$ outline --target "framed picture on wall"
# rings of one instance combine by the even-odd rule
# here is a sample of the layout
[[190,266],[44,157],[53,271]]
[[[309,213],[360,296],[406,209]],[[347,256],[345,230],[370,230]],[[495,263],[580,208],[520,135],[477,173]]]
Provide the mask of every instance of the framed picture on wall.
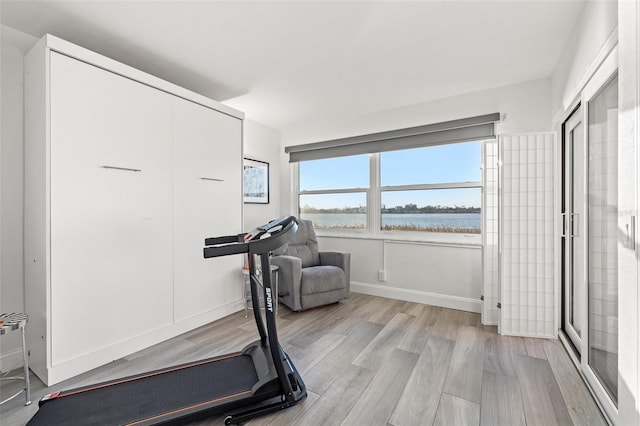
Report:
[[244,158],[243,169],[243,187],[244,203],[267,204],[269,203],[269,163],[257,160],[246,158]]

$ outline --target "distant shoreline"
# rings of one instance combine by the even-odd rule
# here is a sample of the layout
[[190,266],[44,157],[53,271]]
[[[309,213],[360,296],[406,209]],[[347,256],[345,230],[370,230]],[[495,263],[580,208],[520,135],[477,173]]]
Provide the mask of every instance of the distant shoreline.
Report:
[[[481,213],[457,212],[412,213],[408,212],[386,213],[382,212],[381,217],[380,229],[384,231],[409,231],[476,234],[481,234]],[[301,212],[301,218],[311,220],[316,228],[332,230],[362,230],[367,228],[367,213],[309,213]]]
[[[430,232],[451,233],[480,234],[481,232],[480,228],[460,227],[438,226],[427,226],[395,225],[384,225],[380,230],[387,231],[409,231]],[[363,230],[367,228],[363,225],[353,225],[349,226],[331,225],[322,225],[314,224],[315,229],[336,230]]]
[[[400,212],[394,211],[381,210],[381,213],[386,214],[480,214],[481,212],[480,208],[477,208],[477,211],[471,210],[460,211],[442,210],[425,212],[423,211],[404,211]],[[300,213],[305,214],[366,214],[366,211],[359,211],[355,212],[347,211],[335,211],[313,210],[301,210]]]

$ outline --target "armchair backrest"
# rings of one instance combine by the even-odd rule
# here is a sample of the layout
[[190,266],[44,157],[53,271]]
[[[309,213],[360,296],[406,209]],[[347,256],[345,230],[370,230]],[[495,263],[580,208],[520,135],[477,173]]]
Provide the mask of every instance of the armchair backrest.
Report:
[[291,240],[286,244],[273,252],[274,255],[286,255],[298,257],[302,260],[302,267],[316,266],[320,264],[319,252],[317,238],[311,221],[307,220],[299,220],[298,230]]

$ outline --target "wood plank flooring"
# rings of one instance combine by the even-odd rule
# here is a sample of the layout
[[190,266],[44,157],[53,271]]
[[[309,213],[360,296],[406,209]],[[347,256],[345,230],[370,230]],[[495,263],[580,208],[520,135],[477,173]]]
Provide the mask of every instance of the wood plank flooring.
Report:
[[[353,293],[348,301],[296,314],[280,306],[278,322],[282,346],[296,365],[308,388],[308,398],[296,407],[251,421],[250,425],[452,425],[606,425],[581,378],[558,341],[498,336],[495,327],[483,327],[477,314]],[[0,407],[0,424],[5,425],[24,425],[37,409],[37,401],[47,393],[239,350],[246,344],[256,339],[252,318],[244,319],[244,312],[239,312],[221,320],[48,388],[32,374],[32,405],[26,408],[20,397]],[[223,424],[223,417],[219,416],[192,424],[200,426]],[[11,393],[17,385],[2,384],[0,398]]]

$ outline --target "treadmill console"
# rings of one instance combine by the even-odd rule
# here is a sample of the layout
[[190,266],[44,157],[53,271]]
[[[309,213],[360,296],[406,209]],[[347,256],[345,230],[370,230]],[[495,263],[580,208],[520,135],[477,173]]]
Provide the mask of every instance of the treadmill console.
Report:
[[272,220],[266,224],[256,228],[248,233],[244,236],[244,242],[248,242],[254,240],[268,238],[273,235],[277,233],[286,227],[291,221],[296,221],[295,217],[289,216],[284,216],[277,219]]

